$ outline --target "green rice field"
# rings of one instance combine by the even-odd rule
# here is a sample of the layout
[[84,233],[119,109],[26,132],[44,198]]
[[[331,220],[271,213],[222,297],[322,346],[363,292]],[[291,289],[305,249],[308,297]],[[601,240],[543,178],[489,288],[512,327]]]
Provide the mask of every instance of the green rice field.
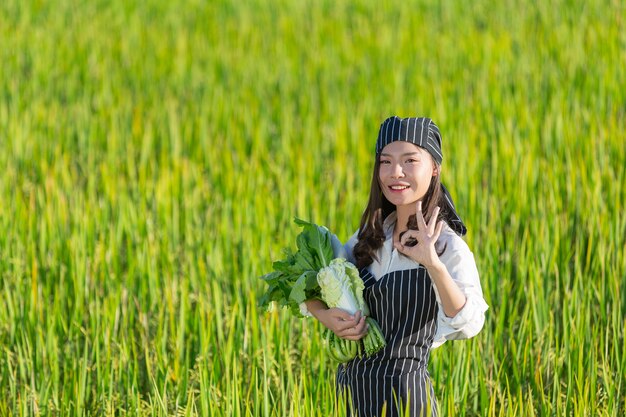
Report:
[[313,319],[298,320],[281,310],[261,312],[256,303],[266,286],[260,279],[286,247],[295,247],[295,216],[328,226],[343,242],[356,230],[367,200],[378,125],[389,115],[433,117],[443,133],[443,178],[469,230],[466,239],[475,254],[488,309],[484,330],[472,340],[449,342],[432,352],[430,367],[441,416],[624,416],[626,408],[626,2],[619,0],[493,1],[167,0],[2,0],[0,8],[0,416],[343,416],[345,405],[335,401],[334,365],[324,349],[321,325]]

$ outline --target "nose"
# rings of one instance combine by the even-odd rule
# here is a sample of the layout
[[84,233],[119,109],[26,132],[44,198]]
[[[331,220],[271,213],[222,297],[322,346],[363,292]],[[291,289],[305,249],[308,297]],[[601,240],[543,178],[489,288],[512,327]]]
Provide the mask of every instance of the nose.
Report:
[[401,164],[395,163],[397,164],[393,164],[391,170],[391,174],[392,178],[400,178],[404,177],[404,173]]

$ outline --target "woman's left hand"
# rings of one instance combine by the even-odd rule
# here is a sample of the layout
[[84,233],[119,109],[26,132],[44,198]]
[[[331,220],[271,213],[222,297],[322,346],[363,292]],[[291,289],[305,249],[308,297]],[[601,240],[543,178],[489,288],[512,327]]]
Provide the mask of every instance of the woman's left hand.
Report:
[[[394,247],[401,253],[409,257],[427,268],[436,264],[440,261],[435,248],[435,244],[441,233],[443,226],[443,221],[436,222],[440,209],[436,207],[428,224],[426,223],[422,213],[422,204],[419,200],[417,203],[416,216],[418,226],[418,230],[409,230],[405,232],[399,242],[395,242]],[[418,241],[414,246],[408,246],[407,243],[412,240]]]

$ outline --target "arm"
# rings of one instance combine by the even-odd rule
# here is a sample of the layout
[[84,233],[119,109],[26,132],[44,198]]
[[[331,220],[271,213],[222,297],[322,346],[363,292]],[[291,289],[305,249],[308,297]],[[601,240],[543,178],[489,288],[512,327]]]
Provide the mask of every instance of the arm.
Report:
[[[441,235],[444,223],[440,222],[435,226],[439,208],[435,209],[430,224],[426,224],[421,212],[421,202],[417,202],[417,212],[418,230],[409,230],[403,236],[400,242],[395,242],[395,247],[402,253],[424,266],[428,271],[438,296],[444,315],[443,319],[451,329],[447,334],[463,332],[466,337],[471,337],[479,331],[484,321],[484,311],[488,308],[483,300],[475,264],[471,253],[463,241],[448,241],[446,250],[440,259],[435,248],[435,244]],[[414,246],[405,246],[409,239],[415,239],[418,243]]]
[[443,262],[437,259],[437,262],[426,267],[431,279],[438,291],[444,312],[447,317],[454,317],[462,310],[467,300],[465,295],[454,281]]
[[[441,265],[437,266],[433,265],[427,269],[431,278],[439,306],[437,331],[433,342],[432,349],[440,346],[447,340],[467,339],[473,337],[479,333],[485,323],[485,312],[488,308],[483,296],[478,274],[472,253],[464,242],[455,235],[447,242],[448,246],[441,258],[445,271],[440,271]],[[447,233],[454,234],[453,230]]]
[[437,285],[435,289],[440,306],[437,333],[432,347],[437,347],[447,340],[454,340],[471,338],[479,333],[485,323],[485,312],[489,308],[483,296],[478,270],[472,253],[466,243],[452,231],[448,229],[446,233],[447,248],[440,258],[454,282],[464,295],[466,299],[465,304],[455,316],[451,317],[444,313],[443,300],[443,294],[438,294]]

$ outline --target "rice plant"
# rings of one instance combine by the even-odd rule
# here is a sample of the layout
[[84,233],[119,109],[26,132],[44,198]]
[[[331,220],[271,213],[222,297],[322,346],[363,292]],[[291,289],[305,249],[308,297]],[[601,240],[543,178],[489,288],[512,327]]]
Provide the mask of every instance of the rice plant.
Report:
[[335,399],[334,366],[325,351],[320,325],[312,320],[294,320],[284,311],[261,312],[256,305],[264,284],[258,278],[296,237],[295,216],[326,225],[344,241],[355,231],[366,202],[378,124],[390,114],[431,116],[443,130],[443,177],[469,230],[466,238],[476,257],[489,309],[483,333],[468,341],[447,343],[432,353],[430,368],[442,416],[622,416],[626,410],[626,366],[624,330],[626,282],[625,240],[626,4],[621,1],[490,2],[418,1],[164,1],[4,0],[0,6],[0,416],[58,415],[311,416],[345,415],[345,405]]

